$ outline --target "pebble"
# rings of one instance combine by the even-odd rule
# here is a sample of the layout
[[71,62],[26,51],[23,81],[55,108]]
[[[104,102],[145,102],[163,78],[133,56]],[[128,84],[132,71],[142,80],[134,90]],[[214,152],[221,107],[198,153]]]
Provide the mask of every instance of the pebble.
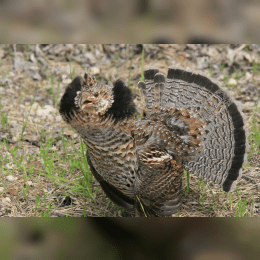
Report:
[[237,85],[237,81],[233,78],[231,78],[228,80],[228,84],[231,85]]
[[74,131],[68,129],[64,129],[63,133],[65,134],[63,135],[72,136],[74,135]]
[[63,74],[62,73],[61,78],[62,83],[67,84],[71,83],[71,79],[69,75],[67,74]]
[[10,70],[9,75],[11,78],[16,76],[17,75],[13,72],[11,71]]
[[70,77],[66,74],[62,74],[61,77],[62,82]]
[[26,70],[30,66],[30,62],[26,61],[24,55],[22,52],[16,52],[13,61],[14,64],[13,67],[15,71],[22,71]]
[[3,192],[4,191],[4,187],[0,187],[0,192]]
[[97,59],[96,58],[92,53],[88,52],[89,53],[85,53],[84,55],[86,59],[87,59],[89,64],[92,65],[94,65],[96,63]]
[[33,185],[32,181],[28,181],[28,185],[30,186],[34,186]]
[[56,110],[53,106],[49,105],[45,105],[45,106],[41,108],[39,107],[37,111],[36,112],[38,116],[42,116],[43,117],[47,116],[51,113],[57,112],[56,111]]
[[14,136],[13,135],[12,140],[15,144],[18,140],[18,137]]
[[37,72],[35,72],[32,76],[33,79],[37,81],[41,81],[42,79],[41,75]]
[[62,83],[67,84],[71,83],[71,79],[69,78],[62,80]]
[[[13,163],[10,163],[6,164],[7,169],[13,169],[14,167]],[[10,176],[11,176],[11,175],[10,174]]]
[[10,79],[6,78],[1,78],[0,81],[1,85],[8,85],[12,84],[12,81]]
[[244,105],[244,109],[247,110],[253,109],[255,105],[255,102],[245,102]]
[[55,117],[55,121],[59,121],[58,122],[62,120],[61,116],[59,115]]
[[246,72],[245,76],[245,80],[249,80],[252,79],[252,74],[250,72]]
[[7,202],[11,202],[11,201],[10,197],[6,197],[5,200]]
[[57,147],[55,146],[51,146],[53,147],[49,148],[49,151],[57,151]]
[[92,67],[91,70],[91,74],[95,75],[100,74],[100,69],[97,67]]
[[46,105],[54,106],[53,105],[53,101],[50,99],[48,99],[45,101]]
[[18,177],[14,177],[13,175],[9,175],[5,178],[9,181],[12,182],[18,179],[16,178]]

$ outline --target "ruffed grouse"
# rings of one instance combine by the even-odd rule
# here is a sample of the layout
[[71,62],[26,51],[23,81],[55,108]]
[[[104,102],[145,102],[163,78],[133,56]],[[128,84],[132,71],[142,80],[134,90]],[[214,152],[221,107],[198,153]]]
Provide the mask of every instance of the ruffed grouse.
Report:
[[121,80],[117,80],[113,86],[109,86],[96,81],[95,77],[85,74],[84,79],[78,76],[68,85],[60,103],[60,113],[65,121],[71,125],[81,136],[87,147],[87,159],[92,173],[110,199],[117,204],[126,208],[136,206],[137,215],[141,215],[144,210],[147,216],[168,216],[177,212],[181,205],[181,195],[182,177],[184,169],[211,183],[221,186],[223,190],[227,192],[233,189],[235,181],[242,176],[242,168],[246,162],[248,146],[244,115],[235,100],[213,80],[204,75],[180,68],[169,67],[167,78],[154,67],[149,67],[144,71],[145,81],[138,83],[144,108],[143,117],[136,119],[136,109],[130,89]]

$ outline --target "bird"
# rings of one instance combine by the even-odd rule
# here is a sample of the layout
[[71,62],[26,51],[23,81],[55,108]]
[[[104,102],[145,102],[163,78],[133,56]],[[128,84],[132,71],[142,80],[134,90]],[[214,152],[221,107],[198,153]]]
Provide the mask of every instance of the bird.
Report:
[[247,163],[247,153],[249,146],[247,138],[248,134],[245,117],[239,104],[227,90],[221,87],[219,83],[205,74],[174,66],[170,66],[166,76],[153,66],[148,66],[143,72],[144,80],[138,82],[142,107],[142,116],[137,118],[137,111],[132,92],[120,78],[113,85],[107,85],[97,81],[95,77],[85,73],[83,77],[78,76],[67,86],[60,102],[59,112],[64,121],[77,131],[87,147],[86,155],[90,170],[106,194],[114,203],[127,209],[135,207],[135,217],[147,216],[152,217],[171,216],[180,210],[182,203],[182,177],[185,170],[223,189],[226,193],[235,189],[235,183],[242,177],[242,167]]

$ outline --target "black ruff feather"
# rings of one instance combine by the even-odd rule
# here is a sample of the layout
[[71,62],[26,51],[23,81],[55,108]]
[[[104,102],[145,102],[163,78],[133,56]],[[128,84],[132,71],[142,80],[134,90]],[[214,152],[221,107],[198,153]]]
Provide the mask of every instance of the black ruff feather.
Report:
[[127,118],[134,116],[137,112],[135,104],[133,101],[133,96],[131,90],[126,86],[122,80],[119,79],[115,82],[113,90],[114,96],[114,101],[111,108],[107,111],[106,116],[113,115],[111,116],[115,119],[114,123],[116,123]]
[[75,104],[75,97],[77,96],[77,92],[80,91],[84,81],[82,77],[76,77],[67,87],[64,94],[61,99],[60,104],[59,112],[62,114],[66,115],[71,119],[70,113],[69,113],[73,108],[76,109],[77,109],[76,105]]

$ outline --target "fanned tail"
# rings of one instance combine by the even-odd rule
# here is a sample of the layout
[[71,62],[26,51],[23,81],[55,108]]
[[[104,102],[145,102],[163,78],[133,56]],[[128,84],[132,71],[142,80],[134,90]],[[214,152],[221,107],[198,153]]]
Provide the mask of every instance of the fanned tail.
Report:
[[215,81],[203,74],[199,74],[191,70],[185,70],[180,67],[169,67],[168,74],[166,80],[163,74],[159,73],[158,69],[154,67],[149,67],[144,71],[145,78],[145,82],[139,82],[138,85],[142,96],[142,100],[149,113],[152,113],[153,106],[158,105],[161,109],[169,107],[190,111],[191,115],[204,121],[205,123],[201,140],[203,148],[196,153],[191,160],[185,161],[183,163],[186,170],[207,181],[222,187],[225,192],[234,189],[234,184],[242,175],[242,167],[246,164],[247,158],[246,153],[249,149],[247,138],[248,134],[245,125],[245,117],[239,105],[232,96]]

